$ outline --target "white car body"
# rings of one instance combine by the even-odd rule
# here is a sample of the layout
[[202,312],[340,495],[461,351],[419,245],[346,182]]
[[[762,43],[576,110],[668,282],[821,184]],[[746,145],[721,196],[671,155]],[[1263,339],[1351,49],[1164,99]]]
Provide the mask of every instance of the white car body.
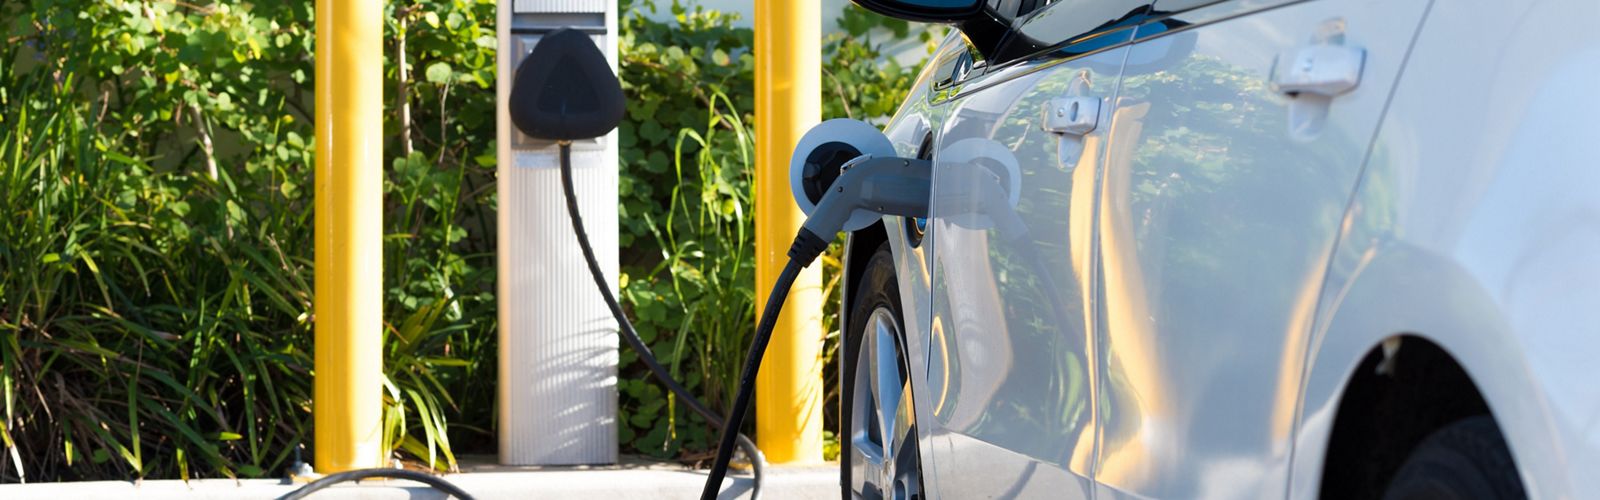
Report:
[[[1342,408],[1357,418],[1384,419],[1348,397],[1356,384],[1379,383],[1414,351],[1414,363],[1455,363],[1473,387],[1440,389],[1441,401],[1474,387],[1507,439],[1525,489],[1532,498],[1600,498],[1600,228],[1600,80],[1600,2],[1584,0],[1156,0],[1151,11],[1124,26],[1103,23],[1150,2],[1116,0],[1052,2],[1014,21],[1012,29],[1033,31],[1050,50],[999,64],[967,63],[973,52],[959,33],[946,39],[885,131],[901,156],[933,155],[934,209],[919,243],[911,221],[886,216],[880,229],[852,236],[852,248],[886,237],[898,267],[923,481],[929,498],[1318,498],[1326,471],[1351,457],[1332,452]],[[1001,165],[1014,156],[1011,192],[1026,235],[1007,234],[968,199],[940,199],[940,188],[972,182],[950,163],[986,157]],[[1310,46],[1342,47],[1364,54],[1357,85],[1330,96],[1285,93],[1297,55]],[[1091,131],[1046,132],[1046,116],[1056,105],[1100,103]],[[1053,41],[1075,23],[1093,28]],[[1452,405],[1429,400],[1423,410]]]

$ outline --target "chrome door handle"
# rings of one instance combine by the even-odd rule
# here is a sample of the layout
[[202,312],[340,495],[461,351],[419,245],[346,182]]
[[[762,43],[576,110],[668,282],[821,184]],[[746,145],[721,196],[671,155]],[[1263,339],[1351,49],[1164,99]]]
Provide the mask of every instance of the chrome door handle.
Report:
[[1044,109],[1043,130],[1052,134],[1081,136],[1093,131],[1097,127],[1101,102],[1098,97],[1065,97],[1052,99]]
[[1359,84],[1364,63],[1365,53],[1363,49],[1341,45],[1328,45],[1320,44],[1300,48],[1292,54],[1280,54],[1274,62],[1272,73],[1272,86],[1278,92],[1292,97],[1302,94],[1309,94],[1332,97],[1348,92]]
[[1097,97],[1074,96],[1051,99],[1045,107],[1042,128],[1045,132],[1056,135],[1058,168],[1067,171],[1074,169],[1078,162],[1085,146],[1085,135],[1096,130],[1100,113],[1101,99]]

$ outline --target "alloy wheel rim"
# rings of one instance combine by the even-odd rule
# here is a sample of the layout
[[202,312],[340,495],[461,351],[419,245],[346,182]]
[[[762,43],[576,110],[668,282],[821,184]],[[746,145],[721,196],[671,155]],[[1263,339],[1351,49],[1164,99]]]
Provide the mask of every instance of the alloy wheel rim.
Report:
[[902,331],[895,312],[886,307],[878,307],[869,316],[862,334],[861,351],[856,358],[849,439],[851,443],[851,490],[857,497],[871,499],[913,499],[921,497],[921,484],[915,449],[914,419],[911,407],[910,389],[898,340]]

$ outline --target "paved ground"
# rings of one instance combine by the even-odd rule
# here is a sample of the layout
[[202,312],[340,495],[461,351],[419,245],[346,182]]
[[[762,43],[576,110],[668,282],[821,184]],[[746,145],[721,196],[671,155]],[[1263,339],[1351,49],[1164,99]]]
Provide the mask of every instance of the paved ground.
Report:
[[[705,479],[705,471],[696,471],[674,464],[631,460],[616,466],[566,467],[505,467],[493,465],[469,465],[464,473],[448,475],[448,479],[479,499],[590,499],[615,500],[697,498]],[[145,481],[139,484],[115,481],[13,485],[0,485],[0,499],[15,500],[118,499],[122,498],[195,500],[202,499],[237,500],[278,498],[299,486],[280,480],[245,480],[209,479],[186,482],[173,480]],[[763,491],[763,500],[831,498],[838,495],[837,464],[815,467],[770,467]],[[443,494],[408,481],[375,481],[354,485],[341,485],[313,495],[312,499],[335,500],[443,499]],[[747,498],[753,480],[746,472],[724,481],[721,499]]]

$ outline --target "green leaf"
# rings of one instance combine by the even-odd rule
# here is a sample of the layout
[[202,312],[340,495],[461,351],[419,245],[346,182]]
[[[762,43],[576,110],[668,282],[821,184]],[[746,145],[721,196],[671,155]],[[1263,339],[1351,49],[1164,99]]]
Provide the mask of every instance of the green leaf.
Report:
[[425,72],[427,81],[437,84],[443,84],[449,82],[453,74],[451,67],[448,63],[442,62],[437,62],[428,66]]

